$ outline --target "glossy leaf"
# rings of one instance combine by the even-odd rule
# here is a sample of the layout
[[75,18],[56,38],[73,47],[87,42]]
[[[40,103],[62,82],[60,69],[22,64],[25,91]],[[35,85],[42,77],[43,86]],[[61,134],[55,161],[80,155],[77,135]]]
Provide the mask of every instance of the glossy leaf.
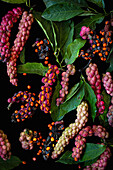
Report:
[[86,42],[87,41],[79,38],[77,39],[75,39],[72,43],[68,45],[67,50],[67,58],[65,60],[67,65],[70,64],[72,64],[76,59],[77,57],[78,59],[78,55],[81,48],[85,45]]
[[[86,143],[86,147],[82,157],[79,161],[74,161],[74,159],[72,157],[72,153],[71,151],[67,151],[61,156],[59,160],[55,161],[58,162],[60,162],[66,164],[77,164],[83,162],[84,162],[85,165],[92,163],[91,164],[93,163],[91,162],[97,160],[98,156],[99,156],[105,151],[106,147],[105,145],[90,143]],[[90,162],[88,164],[88,161],[92,161]]]
[[42,17],[48,20],[55,21],[60,21],[67,20],[74,17],[75,16],[76,16],[82,13],[83,12],[85,11],[81,9],[79,4],[77,5],[73,3],[61,3],[53,5],[46,9],[45,10],[42,15]]
[[24,73],[37,74],[43,76],[44,76],[48,69],[49,68],[42,65],[44,64],[40,63],[32,62],[33,63],[27,62],[26,64],[18,65],[17,68],[17,72],[20,73]]
[[17,4],[26,3],[26,0],[1,0],[8,3]]
[[107,61],[107,64],[109,61],[110,64],[107,70],[105,71],[108,72],[112,72],[113,70],[113,47],[112,47],[110,52],[109,57]]
[[25,64],[25,46],[21,52],[19,57],[22,64]]
[[75,36],[76,38],[81,36],[79,35],[81,30],[82,25],[83,26],[90,27],[91,29],[95,29],[96,28],[96,24],[100,24],[103,20],[105,16],[104,14],[100,13],[97,14],[93,16],[91,16],[89,17],[84,19],[75,26]]
[[3,170],[11,170],[16,167],[20,165],[19,164],[23,163],[22,162],[18,157],[12,155],[11,158],[5,161],[1,158],[0,159],[0,169]]
[[57,47],[61,49],[64,45],[65,44],[69,34],[70,30],[70,25],[72,21],[70,20],[66,21],[58,22],[54,22],[53,24],[55,31],[56,35]]
[[96,116],[97,108],[96,107],[96,103],[97,101],[96,96],[93,90],[89,84],[85,81],[84,80],[85,90],[85,99],[88,101],[90,113],[93,120],[93,122]]
[[41,12],[36,12],[38,11],[33,10],[33,15],[37,22],[44,32],[51,45],[54,51],[55,43],[55,41],[53,37],[54,37],[52,25],[50,21],[48,21],[45,19],[41,17]]
[[88,6],[87,2],[84,0],[43,0],[47,8],[55,4],[57,4],[63,2],[73,3],[77,3],[80,4],[80,5],[85,7]]
[[104,0],[87,0],[97,5],[102,8],[105,8],[105,5]]
[[[62,119],[65,115],[66,114],[71,111],[77,108],[77,107],[80,103],[83,98],[85,93],[84,89],[84,85],[82,84],[78,89],[75,94],[76,95],[74,95],[68,100],[59,106],[55,108],[53,108],[52,104],[51,107],[51,116],[53,120],[53,121],[57,121]],[[53,101],[54,105],[56,104],[56,100]]]

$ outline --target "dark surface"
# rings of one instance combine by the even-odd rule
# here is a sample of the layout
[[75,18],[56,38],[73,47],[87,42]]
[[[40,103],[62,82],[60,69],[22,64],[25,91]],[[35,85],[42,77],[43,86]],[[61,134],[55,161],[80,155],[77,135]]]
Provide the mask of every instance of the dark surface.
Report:
[[[12,105],[11,110],[7,111],[7,104],[8,106],[7,100],[10,96],[11,98],[15,92],[27,90],[27,85],[31,85],[31,89],[28,91],[35,92],[37,96],[40,91],[41,84],[42,86],[41,79],[43,77],[36,75],[31,75],[23,76],[22,74],[18,74],[18,86],[16,87],[12,85],[9,81],[9,77],[7,76],[6,67],[5,63],[0,62],[0,117],[0,127],[4,132],[7,135],[12,147],[12,155],[18,156],[22,161],[26,161],[28,163],[25,165],[20,164],[22,165],[14,169],[16,170],[28,168],[33,170],[38,169],[52,169],[57,168],[76,169],[74,165],[67,165],[59,163],[55,163],[55,161],[51,159],[49,159],[46,161],[43,160],[42,155],[38,157],[36,162],[32,162],[32,157],[35,157],[38,150],[37,146],[31,151],[26,151],[21,148],[21,145],[18,139],[19,139],[20,132],[22,132],[24,128],[27,128],[32,130],[36,130],[37,132],[41,132],[43,139],[47,137],[49,131],[47,125],[52,122],[50,115],[48,113],[47,115],[40,111],[39,106],[38,108],[34,115],[32,119],[26,120],[24,122],[16,123],[12,123],[11,120],[11,115],[16,108],[15,109]],[[37,37],[41,38],[45,38],[43,32],[40,28],[36,22],[34,22],[31,31],[30,36],[27,43],[26,44],[26,62],[38,61],[36,54],[34,52],[34,48],[33,50],[32,45]],[[4,2],[0,2],[0,23],[1,21],[1,17],[5,15],[7,11],[13,9],[11,8],[17,7],[17,5],[9,4],[8,4]],[[45,7],[42,1],[33,1],[33,4],[37,4],[38,5],[34,8],[39,11],[43,11],[44,7]],[[65,126],[67,126],[76,118],[70,114],[69,116],[65,115]],[[18,27],[18,24],[15,24],[15,28],[11,29],[13,33],[10,40],[12,44],[17,33],[16,31],[17,31],[16,27]],[[100,60],[96,60],[97,65],[98,64],[101,73],[106,66],[104,63],[99,64]],[[108,165],[107,169],[113,169],[112,158],[110,162]],[[84,60],[83,60],[78,60],[76,66],[80,66],[81,61],[82,61],[84,67]],[[29,9],[24,5],[18,5],[20,6],[24,8],[25,10]],[[69,148],[72,149],[71,145]],[[108,9],[108,5],[107,3],[107,7]]]

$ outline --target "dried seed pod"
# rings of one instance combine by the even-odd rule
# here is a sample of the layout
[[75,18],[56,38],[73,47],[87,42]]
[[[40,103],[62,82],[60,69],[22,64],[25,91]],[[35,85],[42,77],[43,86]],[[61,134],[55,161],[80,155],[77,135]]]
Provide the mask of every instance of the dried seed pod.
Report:
[[51,155],[52,159],[58,158],[57,157],[64,151],[64,147],[69,144],[70,139],[72,139],[78,132],[84,125],[85,127],[85,125],[88,120],[88,107],[87,103],[83,101],[77,108],[77,120],[76,118],[75,123],[71,123],[63,132],[54,148],[54,151],[52,153],[52,157]]

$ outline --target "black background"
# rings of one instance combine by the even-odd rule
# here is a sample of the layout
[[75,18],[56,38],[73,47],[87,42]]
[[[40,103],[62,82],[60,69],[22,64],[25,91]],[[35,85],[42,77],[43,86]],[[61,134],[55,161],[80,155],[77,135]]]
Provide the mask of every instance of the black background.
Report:
[[[7,110],[7,104],[8,106],[7,100],[10,96],[11,98],[15,92],[27,90],[33,92],[35,92],[37,96],[40,91],[40,88],[42,84],[41,81],[41,76],[28,74],[25,76],[21,75],[23,74],[18,74],[18,86],[16,87],[12,85],[9,81],[9,77],[7,76],[7,72],[5,63],[0,62],[0,127],[8,137],[9,140],[11,144],[12,155],[18,156],[22,161],[26,161],[28,163],[25,165],[22,164],[18,167],[14,169],[16,170],[28,168],[31,169],[40,169],[47,168],[45,169],[61,168],[74,169],[77,167],[74,165],[67,165],[59,163],[56,163],[53,159],[49,159],[46,161],[43,160],[42,156],[38,156],[36,162],[32,161],[32,157],[35,157],[38,150],[39,149],[35,146],[33,150],[32,151],[28,151],[24,150],[21,148],[21,144],[18,139],[19,139],[20,132],[22,132],[24,128],[27,128],[32,130],[36,130],[37,132],[41,132],[43,139],[47,137],[49,131],[47,125],[52,122],[50,115],[44,113],[40,111],[39,107],[32,118],[19,123],[12,123],[11,120],[11,115],[16,108],[15,109],[12,105],[11,110]],[[36,22],[36,21],[32,24],[32,28],[30,32],[30,36],[25,46],[26,48],[26,63],[27,61],[31,62],[34,61],[39,62],[38,58],[32,47],[32,44],[36,41],[34,40],[38,37],[43,39],[45,37],[43,32]],[[0,21],[1,23],[1,18],[6,14],[8,10],[12,10],[12,8],[19,6],[20,6],[26,10],[29,10],[26,6],[25,4],[18,5],[10,4],[4,2],[0,2]],[[31,6],[32,5],[36,4],[35,9],[39,11],[43,11],[45,7],[43,1],[38,1],[34,0],[32,1],[31,2]],[[11,39],[10,37],[11,44],[12,46],[14,40],[17,33],[18,21],[12,29]],[[65,125],[68,126],[70,122],[74,122],[75,116],[71,115],[65,117]],[[100,72],[103,72],[103,67],[104,69],[108,66],[102,62],[100,65],[100,60],[97,59],[96,62],[98,65]],[[113,1],[107,1],[106,5],[107,9],[111,10],[112,9],[111,5]],[[80,61],[78,60],[77,66],[83,67],[81,66],[87,63],[83,60]],[[108,165],[107,169],[112,169],[112,160]],[[29,90],[27,89],[27,85],[31,85],[31,89]],[[19,60],[17,64],[20,64]]]

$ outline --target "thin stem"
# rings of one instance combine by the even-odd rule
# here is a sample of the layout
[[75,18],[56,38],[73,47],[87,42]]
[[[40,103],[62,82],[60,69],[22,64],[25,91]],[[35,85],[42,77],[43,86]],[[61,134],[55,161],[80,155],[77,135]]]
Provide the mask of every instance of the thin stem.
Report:
[[93,60],[91,59],[90,59],[86,66],[81,69],[77,70],[80,72],[83,72],[88,66],[91,62]]

